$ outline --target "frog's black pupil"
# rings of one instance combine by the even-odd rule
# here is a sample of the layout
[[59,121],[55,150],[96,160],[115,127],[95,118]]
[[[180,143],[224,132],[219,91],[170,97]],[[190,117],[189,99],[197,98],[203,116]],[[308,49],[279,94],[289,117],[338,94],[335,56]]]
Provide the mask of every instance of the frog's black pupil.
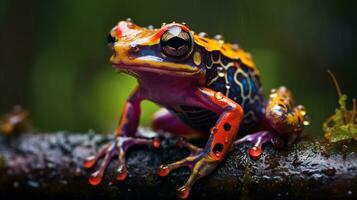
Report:
[[110,34],[108,34],[107,38],[107,42],[109,45],[113,45],[116,41],[116,39]]
[[186,41],[183,39],[178,37],[174,37],[170,39],[165,43],[166,45],[176,49],[186,44],[189,45],[188,41]]

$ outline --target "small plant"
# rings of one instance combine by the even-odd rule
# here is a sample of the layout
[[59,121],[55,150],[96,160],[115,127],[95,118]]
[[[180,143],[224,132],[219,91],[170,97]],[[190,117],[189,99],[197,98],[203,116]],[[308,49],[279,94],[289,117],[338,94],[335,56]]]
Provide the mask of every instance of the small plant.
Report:
[[357,130],[356,107],[356,99],[353,99],[353,110],[348,110],[346,106],[347,96],[346,94],[342,94],[341,90],[336,78],[332,72],[328,71],[336,88],[339,98],[338,102],[340,107],[336,109],[335,114],[326,120],[323,125],[323,130],[325,133],[325,138],[332,142],[337,142],[346,140],[353,139],[353,138],[357,140]]

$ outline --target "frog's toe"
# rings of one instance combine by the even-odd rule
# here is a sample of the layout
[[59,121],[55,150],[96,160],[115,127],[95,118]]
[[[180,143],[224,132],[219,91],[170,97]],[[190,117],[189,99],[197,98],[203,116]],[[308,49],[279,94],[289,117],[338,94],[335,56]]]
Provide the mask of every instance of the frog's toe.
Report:
[[190,155],[198,154],[198,153],[202,152],[202,148],[200,148],[190,143],[186,140],[184,138],[180,138],[177,142],[176,145],[181,148],[186,148],[190,151]]
[[215,159],[210,158],[207,154],[201,151],[202,152],[192,155],[191,155],[181,160],[171,164],[165,165],[161,165],[159,169],[159,175],[161,176],[165,176],[167,175],[173,170],[180,167],[185,166],[190,168],[192,172],[189,178],[185,184],[177,190],[177,194],[179,198],[184,199],[188,197],[191,189],[194,183],[199,179],[209,174],[215,169],[219,162]]
[[115,143],[111,143],[106,145],[93,157],[88,157],[84,162],[84,167],[89,168],[93,167],[98,161],[100,158],[104,156],[104,158],[101,164],[99,169],[90,175],[89,181],[91,185],[98,185],[101,181],[105,171],[113,156],[115,156],[116,152]]
[[234,146],[238,145],[245,142],[250,142],[253,144],[252,147],[249,148],[248,152],[251,158],[257,159],[260,158],[261,154],[263,153],[262,148],[263,145],[270,142],[273,143],[275,142],[273,141],[277,138],[277,134],[275,132],[271,131],[258,131],[260,132],[255,132],[257,133],[247,135],[242,138],[237,140],[234,142]]
[[188,197],[191,189],[194,183],[199,179],[209,174],[215,169],[218,164],[217,160],[210,158],[207,154],[203,153],[201,153],[199,157],[195,162],[192,167],[192,172],[189,178],[185,184],[177,190],[177,194],[179,198],[184,199]]
[[104,173],[113,157],[117,155],[119,160],[119,165],[117,171],[116,179],[120,181],[124,180],[127,176],[128,172],[127,172],[125,155],[126,155],[127,150],[131,147],[135,145],[147,145],[156,148],[160,147],[160,140],[156,138],[152,140],[150,139],[138,138],[122,136],[118,136],[115,141],[105,145],[104,147],[100,149],[96,155],[86,158],[83,164],[85,168],[92,168],[98,161],[100,159],[104,156],[104,158],[100,165],[98,170],[91,174],[89,181],[91,185],[98,185],[102,180]]
[[189,149],[191,153],[189,154],[191,155],[183,159],[170,164],[160,166],[158,172],[159,176],[166,176],[173,170],[177,168],[185,166],[190,168],[191,170],[196,160],[196,163],[200,155],[201,155],[202,149],[191,144],[182,138],[177,141],[177,146],[181,147],[185,147]]
[[100,158],[104,156],[107,150],[111,144],[107,144],[105,145],[99,150],[95,156],[90,156],[85,159],[83,163],[84,168],[88,168],[87,169],[91,168],[97,163]]

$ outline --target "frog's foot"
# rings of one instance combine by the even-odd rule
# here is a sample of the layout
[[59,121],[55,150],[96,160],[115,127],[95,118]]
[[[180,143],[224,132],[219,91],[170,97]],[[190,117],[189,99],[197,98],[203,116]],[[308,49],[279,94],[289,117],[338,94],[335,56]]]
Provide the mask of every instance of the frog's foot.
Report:
[[86,158],[83,164],[85,168],[92,168],[104,155],[104,158],[98,170],[91,174],[89,181],[91,185],[98,185],[102,180],[104,173],[110,162],[114,156],[118,156],[119,162],[119,166],[118,166],[116,179],[120,181],[124,180],[127,176],[127,172],[125,155],[129,148],[135,145],[145,145],[152,146],[155,148],[160,148],[160,141],[158,138],[152,139],[137,138],[133,137],[121,136],[117,136],[114,142],[109,143],[102,147],[95,156],[91,156]]
[[181,148],[186,148],[190,151],[190,155],[193,155],[201,153],[203,150],[203,149],[196,146],[190,143],[186,140],[183,138],[181,138],[177,141],[176,145]]
[[177,190],[177,194],[179,198],[184,199],[188,197],[191,189],[194,183],[199,179],[211,173],[215,169],[218,164],[217,159],[209,158],[211,157],[200,148],[193,145],[184,140],[179,140],[178,145],[182,147],[187,147],[191,152],[190,156],[176,162],[169,164],[165,165],[161,165],[158,172],[159,176],[167,176],[171,171],[180,167],[184,167],[185,166],[191,169],[192,172],[189,178],[185,184]]
[[250,142],[253,144],[252,147],[250,147],[248,151],[251,158],[257,159],[261,156],[262,152],[262,146],[265,144],[270,142],[274,144],[274,142],[278,137],[278,135],[273,131],[258,131],[260,132],[255,132],[257,133],[247,135],[240,139],[236,140],[233,144],[235,146],[242,143],[246,142]]

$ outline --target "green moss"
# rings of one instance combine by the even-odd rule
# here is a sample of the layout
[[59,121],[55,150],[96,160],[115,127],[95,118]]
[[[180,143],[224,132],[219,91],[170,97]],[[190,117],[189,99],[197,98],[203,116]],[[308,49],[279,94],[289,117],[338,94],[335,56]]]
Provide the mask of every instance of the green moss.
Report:
[[325,133],[325,138],[332,142],[337,142],[342,141],[349,140],[354,138],[357,139],[357,135],[356,112],[356,101],[357,100],[353,99],[353,107],[352,111],[348,111],[346,104],[348,98],[346,94],[342,94],[338,83],[334,75],[330,72],[329,72],[334,83],[336,87],[339,98],[338,103],[340,107],[336,110],[334,115],[327,119],[323,125],[323,129]]

